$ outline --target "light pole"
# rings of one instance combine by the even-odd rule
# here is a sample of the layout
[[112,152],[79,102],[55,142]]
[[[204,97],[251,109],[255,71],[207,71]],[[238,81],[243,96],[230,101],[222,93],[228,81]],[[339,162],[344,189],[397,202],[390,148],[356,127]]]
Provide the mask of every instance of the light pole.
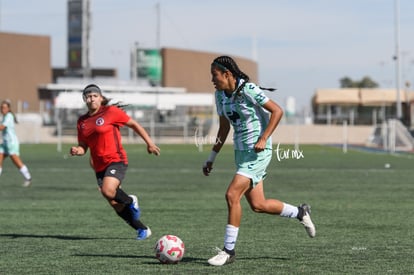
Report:
[[400,95],[400,91],[401,77],[400,73],[401,69],[400,52],[400,40],[399,19],[399,0],[394,0],[395,22],[395,57],[394,55],[396,70],[396,117],[399,121],[402,117],[401,100]]

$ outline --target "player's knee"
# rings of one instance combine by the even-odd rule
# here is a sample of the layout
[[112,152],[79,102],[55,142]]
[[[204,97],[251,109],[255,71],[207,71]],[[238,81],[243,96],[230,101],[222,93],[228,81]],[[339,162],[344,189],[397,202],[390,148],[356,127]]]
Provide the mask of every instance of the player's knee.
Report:
[[227,191],[225,195],[225,198],[228,204],[231,205],[239,201],[240,199],[240,195],[236,194],[236,193],[231,191]]
[[109,200],[113,200],[115,198],[116,190],[115,190],[111,188],[106,187],[102,187],[101,189],[101,193],[105,198]]
[[264,208],[263,204],[255,202],[250,202],[250,206],[251,210],[257,213],[262,213],[264,212]]

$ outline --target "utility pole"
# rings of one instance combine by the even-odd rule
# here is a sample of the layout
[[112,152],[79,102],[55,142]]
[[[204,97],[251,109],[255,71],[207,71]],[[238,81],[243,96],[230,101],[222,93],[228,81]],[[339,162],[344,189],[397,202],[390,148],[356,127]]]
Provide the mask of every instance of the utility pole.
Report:
[[156,46],[160,51],[160,40],[161,30],[160,32],[161,27],[160,20],[160,4],[161,3],[157,2],[156,7],[156,15],[157,21],[156,28]]
[[82,15],[84,24],[82,34],[82,38],[84,42],[84,44],[82,50],[82,63],[83,77],[87,77],[85,78],[91,77],[90,53],[90,42],[91,22],[90,1],[91,0],[83,0]]
[[1,15],[2,11],[1,6],[2,2],[1,4],[1,0],[0,1],[0,32],[1,30],[1,19],[2,19]]

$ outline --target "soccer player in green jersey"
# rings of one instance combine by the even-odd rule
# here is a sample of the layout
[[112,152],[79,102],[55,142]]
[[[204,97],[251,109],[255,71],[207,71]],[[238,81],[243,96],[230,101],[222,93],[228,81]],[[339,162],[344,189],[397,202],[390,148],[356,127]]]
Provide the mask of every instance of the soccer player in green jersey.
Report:
[[17,119],[11,109],[10,101],[4,100],[1,104],[1,112],[3,116],[2,122],[0,124],[0,131],[2,131],[2,136],[3,142],[0,146],[0,176],[2,173],[2,168],[4,159],[9,156],[13,163],[19,170],[25,179],[23,185],[25,187],[29,187],[32,183],[31,179],[31,175],[27,167],[23,162],[20,157],[20,147],[18,138],[15,131],[15,124],[17,123]]
[[310,217],[310,206],[304,203],[298,207],[275,199],[266,199],[263,190],[263,181],[266,175],[266,169],[271,160],[272,154],[272,147],[271,136],[282,117],[283,113],[282,109],[263,92],[266,88],[259,87],[253,83],[249,82],[249,77],[239,69],[238,65],[231,57],[225,56],[215,58],[211,66],[212,81],[216,89],[215,96],[217,111],[219,118],[219,127],[215,143],[209,157],[203,166],[203,172],[205,176],[209,175],[213,168],[213,163],[224,143],[232,126],[234,131],[233,139],[235,154],[236,172],[226,192],[226,199],[228,207],[228,218],[225,230],[224,248],[219,250],[217,255],[208,260],[209,265],[220,266],[235,261],[235,247],[242,216],[241,197],[245,196],[252,210],[258,213],[266,213],[291,218],[296,218],[302,223],[310,237],[315,237],[315,227]]

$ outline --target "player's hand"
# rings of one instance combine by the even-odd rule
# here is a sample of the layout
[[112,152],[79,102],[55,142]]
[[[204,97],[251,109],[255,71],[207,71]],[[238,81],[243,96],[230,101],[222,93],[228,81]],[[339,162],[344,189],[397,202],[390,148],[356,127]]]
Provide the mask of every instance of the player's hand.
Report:
[[72,148],[71,146],[70,152],[69,152],[71,156],[79,156],[84,154],[85,152],[85,150],[80,146],[73,146]]
[[207,161],[206,161],[203,166],[203,173],[205,176],[209,176],[209,175],[213,168],[212,165],[214,163]]
[[147,146],[147,151],[149,154],[153,154],[157,156],[161,155],[160,154],[160,148],[155,145],[151,145]]
[[255,143],[254,149],[256,153],[263,151],[266,147],[266,140],[262,138],[259,138],[259,139],[256,144]]

